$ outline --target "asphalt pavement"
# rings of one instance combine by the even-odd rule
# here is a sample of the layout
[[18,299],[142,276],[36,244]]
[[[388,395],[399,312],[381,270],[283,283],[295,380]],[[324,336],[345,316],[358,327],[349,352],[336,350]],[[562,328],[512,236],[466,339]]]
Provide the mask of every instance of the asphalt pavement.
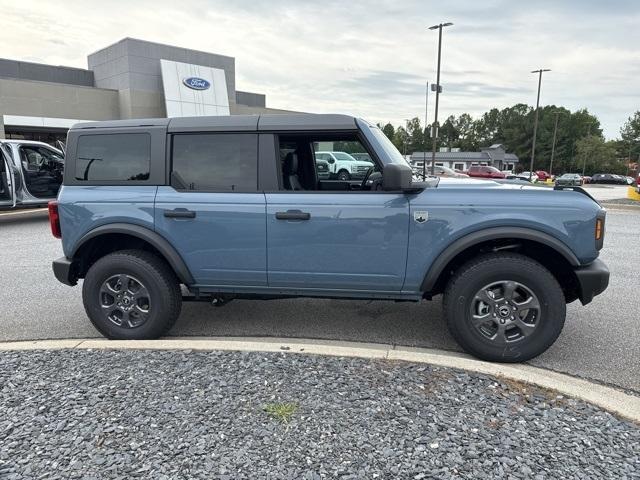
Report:
[[[443,323],[440,298],[436,298],[433,302],[409,303],[300,299],[269,301],[234,301],[222,307],[214,307],[200,303],[184,304],[181,316],[171,334],[182,336],[264,336],[333,339],[459,350]],[[568,306],[565,328],[557,342],[544,354],[530,362],[534,365],[588,378],[640,392],[640,329],[638,317],[640,302],[640,244],[637,239],[640,228],[640,211],[608,210],[607,235],[601,257],[608,265],[612,274],[609,289],[586,307],[577,302]],[[81,290],[78,286],[71,288],[57,282],[51,271],[51,260],[62,255],[60,242],[51,236],[46,217],[26,218],[16,216],[0,218],[0,341],[62,338],[99,337],[86,317],[81,300]]]

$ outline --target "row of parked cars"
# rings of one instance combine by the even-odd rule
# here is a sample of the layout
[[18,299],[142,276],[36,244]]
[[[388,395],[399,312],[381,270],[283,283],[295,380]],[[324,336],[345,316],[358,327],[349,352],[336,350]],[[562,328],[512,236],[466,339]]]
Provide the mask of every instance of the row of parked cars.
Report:
[[[520,173],[515,173],[511,171],[501,171],[495,167],[486,165],[473,165],[465,172],[441,166],[435,166],[435,175],[439,176],[459,178],[464,177],[483,178],[497,180],[506,180],[530,182],[545,182],[550,179],[557,185],[568,186],[579,186],[590,183],[593,184],[606,184],[631,185],[640,183],[640,174],[635,181],[633,177],[613,174],[596,174],[592,176],[583,176],[577,173],[566,173],[560,176],[554,176],[543,170],[533,171],[535,172],[524,171]],[[417,173],[422,173],[422,167],[414,167],[414,171]],[[430,166],[426,169],[430,172]]]

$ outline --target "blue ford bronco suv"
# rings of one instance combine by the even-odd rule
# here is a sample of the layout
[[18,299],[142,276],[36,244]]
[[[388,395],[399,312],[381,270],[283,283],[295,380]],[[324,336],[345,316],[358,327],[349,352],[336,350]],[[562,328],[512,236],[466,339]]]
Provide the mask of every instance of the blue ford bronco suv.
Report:
[[[82,294],[87,316],[104,336],[115,339],[152,339],[166,334],[178,318],[183,300],[206,301],[219,305],[234,299],[267,299],[301,297],[419,301],[443,294],[443,312],[452,335],[467,352],[483,359],[506,362],[525,361],[545,351],[559,336],[565,320],[566,304],[578,299],[585,305],[608,286],[609,271],[598,257],[604,238],[605,210],[579,187],[549,189],[470,179],[412,179],[412,169],[380,129],[360,119],[341,115],[278,115],[201,117],[79,123],[70,130],[63,184],[56,201],[49,206],[53,234],[62,239],[64,257],[52,262],[56,278],[69,286],[83,279]],[[337,151],[369,155],[373,165],[361,180],[319,177],[315,152]]]

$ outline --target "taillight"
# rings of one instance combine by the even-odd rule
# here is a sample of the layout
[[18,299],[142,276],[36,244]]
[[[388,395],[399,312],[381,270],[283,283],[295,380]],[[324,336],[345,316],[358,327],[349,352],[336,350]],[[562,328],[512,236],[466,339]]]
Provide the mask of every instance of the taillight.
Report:
[[603,247],[605,231],[605,223],[606,213],[603,209],[598,214],[596,218],[595,233],[594,231],[595,236],[596,246],[597,250],[599,250]]
[[58,209],[58,201],[50,201],[48,204],[48,209],[50,224],[52,235],[56,238],[61,238],[61,234],[60,221]]

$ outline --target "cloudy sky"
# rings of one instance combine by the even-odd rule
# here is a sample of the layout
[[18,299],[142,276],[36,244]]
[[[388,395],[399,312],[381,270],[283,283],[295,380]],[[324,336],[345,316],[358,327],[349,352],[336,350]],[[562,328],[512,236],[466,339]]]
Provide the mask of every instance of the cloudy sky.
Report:
[[[441,117],[466,112],[476,116],[493,107],[504,107],[520,102],[534,104],[538,79],[530,71],[540,67],[553,69],[543,77],[541,104],[563,105],[571,109],[586,108],[600,116],[606,137],[617,138],[621,124],[640,107],[640,0],[409,0],[405,1],[271,0],[100,0],[21,0],[0,0],[0,57],[86,68],[86,55],[126,36],[218,53],[236,57],[237,89],[265,93],[269,107],[318,112],[352,113],[374,121],[401,123],[407,118],[418,116],[424,119],[425,81],[435,81],[437,34],[425,27],[446,20],[456,24],[444,31],[442,73]],[[434,96],[429,101],[429,119],[433,114]]]

